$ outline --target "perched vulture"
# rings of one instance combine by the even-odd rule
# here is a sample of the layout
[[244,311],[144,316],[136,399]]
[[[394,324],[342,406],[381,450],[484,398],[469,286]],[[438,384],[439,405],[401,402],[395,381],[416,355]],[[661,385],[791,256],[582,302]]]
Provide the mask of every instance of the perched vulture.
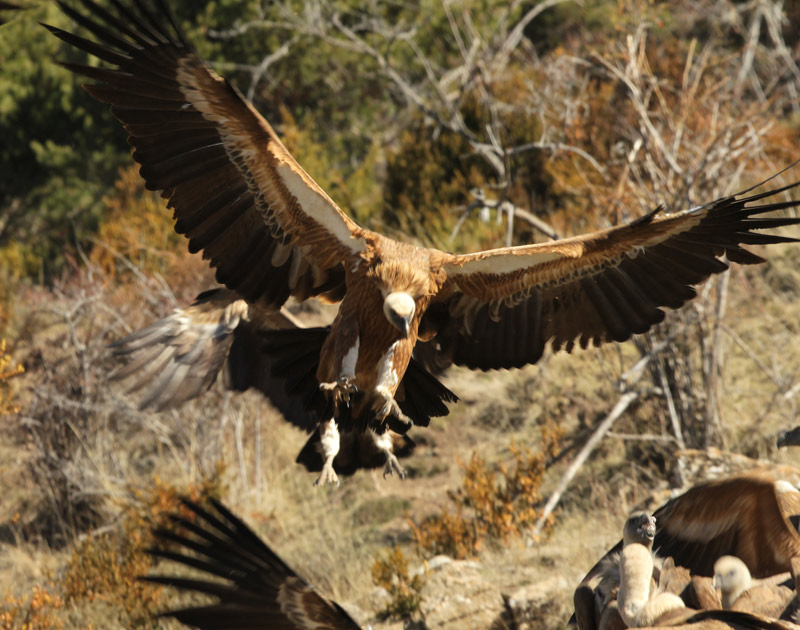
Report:
[[789,573],[780,574],[767,579],[753,580],[746,564],[736,556],[721,556],[714,564],[713,586],[720,591],[721,606],[725,609],[745,611],[771,617],[789,619],[796,609],[796,595],[793,581]]
[[[664,320],[664,307],[678,308],[696,295],[694,285],[728,268],[727,260],[747,265],[765,261],[745,246],[798,240],[762,231],[800,222],[796,217],[763,218],[764,213],[799,206],[787,196],[800,182],[758,193],[752,189],[670,214],[662,206],[627,225],[554,242],[459,254],[413,246],[360,227],[321,189],[288,152],[270,125],[232,85],[215,73],[187,41],[163,0],[118,0],[107,10],[91,0],[75,0],[83,13],[60,1],[62,10],[93,35],[97,42],[48,26],[58,38],[101,59],[107,66],[62,64],[95,82],[84,87],[92,96],[107,103],[124,126],[147,187],[161,192],[174,212],[176,230],[187,237],[190,251],[202,251],[230,293],[241,322],[255,318],[262,309],[277,311],[292,295],[298,302],[315,296],[341,305],[327,334],[307,333],[315,343],[315,388],[322,388],[327,403],[317,419],[324,465],[318,482],[337,481],[333,463],[340,445],[339,430],[374,430],[379,437],[388,427],[400,434],[432,414],[424,408],[422,419],[404,409],[395,396],[402,385],[407,399],[419,382],[432,389],[430,374],[406,381],[416,344],[432,344],[435,366],[454,364],[482,370],[519,367],[537,362],[548,344],[555,350],[626,340]],[[454,397],[443,388],[438,391],[437,407]]]
[[[745,581],[740,572],[745,563],[739,563],[733,576],[729,571],[729,562],[724,558],[717,562],[713,585],[722,588],[722,604],[709,578],[691,574],[685,567],[677,566],[671,557],[661,561],[653,554],[653,544],[656,537],[657,520],[646,513],[638,512],[628,517],[623,530],[623,546],[620,554],[606,555],[592,581],[584,580],[575,592],[575,621],[579,630],[622,630],[626,628],[661,628],[665,627],[702,629],[729,628],[778,628],[799,630],[791,620],[796,613],[796,598],[792,588],[779,583],[779,579],[760,582],[759,588],[769,589],[748,598],[749,572]],[[800,567],[800,562],[795,562],[794,570]]]
[[623,547],[620,555],[619,564],[620,585],[617,600],[620,617],[627,627],[641,627],[652,626],[660,618],[669,612],[686,608],[685,604],[677,595],[667,592],[660,592],[650,587],[655,565],[652,547],[656,531],[656,518],[640,511],[627,518],[623,531]]
[[207,510],[186,499],[182,502],[194,515],[189,519],[176,515],[170,517],[176,526],[174,530],[159,529],[154,532],[165,544],[149,551],[152,555],[179,563],[208,574],[209,578],[165,576],[147,576],[140,579],[157,584],[171,586],[186,591],[214,596],[218,601],[212,604],[188,607],[163,613],[199,630],[241,630],[247,628],[271,628],[286,630],[360,630],[359,626],[345,610],[335,602],[323,597],[316,589],[301,578],[282,560],[243,522],[217,501],[212,500],[213,510]]
[[[656,554],[662,558],[671,557],[676,565],[688,568],[693,575],[712,577],[714,572],[714,564],[722,555],[735,555],[744,562],[753,577],[764,578],[789,571],[792,558],[800,556],[800,536],[797,525],[800,514],[800,491],[787,482],[776,479],[766,472],[736,474],[725,479],[698,484],[679,496],[668,501],[653,513],[658,525],[653,547]],[[619,553],[623,545],[621,541],[585,575],[584,582],[592,581],[607,565],[607,558]]]

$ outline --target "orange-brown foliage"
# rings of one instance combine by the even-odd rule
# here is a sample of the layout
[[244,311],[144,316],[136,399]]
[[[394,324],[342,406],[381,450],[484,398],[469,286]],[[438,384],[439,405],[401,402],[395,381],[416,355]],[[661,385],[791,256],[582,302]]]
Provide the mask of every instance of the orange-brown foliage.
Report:
[[97,243],[90,254],[90,260],[101,268],[111,280],[128,268],[121,261],[122,257],[146,273],[171,273],[185,264],[184,259],[188,258],[185,238],[175,232],[172,211],[166,207],[166,202],[157,194],[146,189],[143,180],[139,175],[138,164],[120,170],[119,178],[115,184],[116,195],[106,198],[107,215],[97,234]]
[[374,583],[386,590],[390,597],[389,604],[378,614],[381,619],[394,618],[408,619],[418,610],[421,602],[421,591],[424,585],[424,580],[420,574],[410,576],[407,558],[398,547],[393,547],[385,557],[378,553],[371,569]]
[[[145,490],[131,488],[131,497],[124,502],[122,520],[119,528],[86,539],[74,549],[61,583],[65,603],[98,600],[109,602],[122,609],[127,616],[132,627],[144,627],[163,604],[162,587],[136,580],[140,576],[146,574],[154,562],[145,551],[154,545],[153,528],[167,526],[167,516],[180,508],[179,497],[184,496],[200,502],[208,496],[218,497],[222,494],[221,477],[224,468],[220,464],[214,473],[200,482],[181,489],[156,477],[152,486]],[[191,512],[185,511],[186,518],[191,518]]]
[[9,380],[23,373],[24,369],[22,365],[17,365],[12,367],[13,362],[11,356],[7,352],[5,339],[0,339],[0,415],[19,412],[19,405],[14,402]]
[[549,423],[542,428],[543,442],[541,451],[532,454],[528,449],[522,451],[512,443],[509,448],[516,464],[512,471],[503,464],[493,471],[480,456],[474,453],[468,465],[461,464],[465,472],[462,485],[457,491],[448,493],[452,509],[444,507],[440,513],[426,518],[418,523],[409,518],[414,542],[422,552],[432,554],[443,553],[452,557],[461,558],[469,557],[479,552],[487,542],[506,542],[509,538],[518,536],[536,523],[541,515],[539,491],[548,460],[557,455],[563,433],[561,428]]
[[17,598],[7,592],[0,604],[0,630],[61,630],[63,623],[55,612],[64,607],[64,602],[60,596],[55,593],[53,585],[44,586],[36,585],[30,595],[24,595]]

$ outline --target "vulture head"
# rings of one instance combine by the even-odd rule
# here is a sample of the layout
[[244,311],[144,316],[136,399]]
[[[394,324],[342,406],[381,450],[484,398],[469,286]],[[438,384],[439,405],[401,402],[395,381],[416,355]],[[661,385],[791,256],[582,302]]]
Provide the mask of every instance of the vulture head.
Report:
[[410,331],[411,323],[414,317],[416,308],[416,303],[412,296],[405,292],[396,291],[388,294],[384,299],[383,310],[385,315],[389,322],[399,330],[403,338],[408,337]]
[[649,548],[652,547],[656,531],[656,518],[644,512],[634,512],[627,520],[623,529],[623,546],[633,543],[639,543]]
[[714,565],[713,587],[720,590],[721,603],[724,609],[729,609],[740,595],[751,586],[751,574],[746,564],[740,559],[734,556],[727,555],[719,558]]

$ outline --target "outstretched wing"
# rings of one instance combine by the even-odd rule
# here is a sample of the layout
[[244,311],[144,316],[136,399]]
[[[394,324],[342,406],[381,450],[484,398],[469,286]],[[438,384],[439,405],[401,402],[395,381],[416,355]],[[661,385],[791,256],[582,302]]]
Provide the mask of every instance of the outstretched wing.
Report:
[[179,563],[208,574],[211,580],[168,576],[145,576],[142,580],[217,597],[218,603],[169,611],[162,614],[174,617],[184,624],[203,630],[219,630],[249,628],[284,628],[288,630],[359,630],[360,626],[336,603],[322,596],[314,587],[303,580],[244,523],[220,503],[212,500],[216,515],[190,501],[182,501],[195,515],[193,520],[172,516],[178,531],[158,530],[154,533],[167,544],[150,551],[152,555]]
[[59,1],[61,9],[103,43],[91,41],[51,26],[46,27],[65,42],[106,62],[110,69],[66,63],[62,65],[99,83],[83,87],[94,97],[110,104],[112,112],[124,124],[148,189],[160,191],[174,210],[175,230],[188,237],[190,251],[201,251],[216,269],[217,280],[248,300],[280,307],[291,293],[301,300],[314,294],[340,300],[344,291],[343,261],[364,250],[366,232],[350,220],[290,155],[269,124],[238,91],[200,59],[184,37],[163,0],[155,0],[155,9],[145,0],[114,2],[115,14],[90,0],[80,0],[86,15]]
[[317,425],[318,417],[287,393],[282,382],[272,376],[274,359],[260,350],[262,343],[259,332],[263,330],[284,330],[297,328],[299,323],[285,308],[275,311],[262,309],[243,300],[230,290],[219,288],[200,293],[193,303],[110,345],[115,357],[122,359],[122,365],[111,374],[110,379],[125,381],[126,393],[138,396],[139,409],[152,408],[158,411],[178,407],[208,390],[221,372],[225,388],[238,391],[254,388],[262,392],[287,420],[305,430]]
[[613,340],[624,341],[633,334],[644,332],[664,318],[663,307],[678,308],[697,294],[693,285],[729,267],[720,257],[743,264],[761,263],[763,259],[742,246],[793,241],[797,239],[759,232],[764,229],[797,224],[800,218],[762,218],[763,213],[800,205],[800,200],[761,201],[798,186],[799,182],[778,189],[748,196],[749,190],[677,214],[661,216],[659,210],[622,227],[556,242],[492,250],[455,257],[446,267],[448,282],[441,301],[432,305],[427,313],[431,327],[437,330],[435,361],[442,367],[451,362],[472,368],[489,369],[517,367],[538,361],[550,340],[553,348],[571,350],[577,340],[581,347]]

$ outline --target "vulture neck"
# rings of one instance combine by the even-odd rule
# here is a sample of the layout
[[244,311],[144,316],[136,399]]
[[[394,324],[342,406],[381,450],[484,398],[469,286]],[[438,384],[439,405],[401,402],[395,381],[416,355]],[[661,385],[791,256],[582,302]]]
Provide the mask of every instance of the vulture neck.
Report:
[[621,618],[629,628],[651,626],[665,614],[686,607],[678,595],[666,592],[651,594],[651,584],[654,566],[654,557],[651,549],[652,540],[647,545],[635,542],[625,545],[620,556],[620,587],[618,597],[618,607]]

